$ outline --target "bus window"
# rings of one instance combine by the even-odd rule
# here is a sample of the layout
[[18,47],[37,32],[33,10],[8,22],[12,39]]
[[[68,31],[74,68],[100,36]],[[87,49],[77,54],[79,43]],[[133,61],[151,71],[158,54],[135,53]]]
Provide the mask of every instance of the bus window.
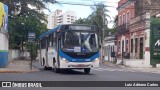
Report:
[[53,45],[53,34],[49,35],[49,47],[52,47]]
[[44,37],[41,41],[41,48],[44,49],[46,48],[46,41]]

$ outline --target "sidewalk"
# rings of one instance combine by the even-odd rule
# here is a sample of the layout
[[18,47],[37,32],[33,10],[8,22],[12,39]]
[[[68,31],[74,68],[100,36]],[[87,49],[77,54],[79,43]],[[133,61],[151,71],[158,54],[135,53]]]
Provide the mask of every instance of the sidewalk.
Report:
[[150,67],[146,68],[138,68],[126,66],[125,65],[115,64],[113,62],[109,62],[105,61],[107,62],[101,63],[109,66],[118,67],[116,68],[121,68],[134,71],[137,72],[141,72],[154,73],[160,74],[160,68],[159,67],[155,68],[152,67],[148,68]]
[[0,73],[25,73],[39,71],[38,69],[32,66],[32,70],[30,70],[30,61],[28,60],[14,60],[14,61],[9,64],[9,65],[4,68],[0,68]]

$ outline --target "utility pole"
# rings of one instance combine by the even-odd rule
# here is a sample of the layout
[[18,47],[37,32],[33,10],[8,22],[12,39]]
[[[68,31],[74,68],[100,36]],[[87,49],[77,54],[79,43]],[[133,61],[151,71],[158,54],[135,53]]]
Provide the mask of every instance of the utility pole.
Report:
[[105,6],[103,5],[102,18],[103,19],[102,32],[101,33],[102,35],[101,42],[102,40],[101,44],[102,42],[101,51],[101,58],[103,64],[104,62],[104,49],[103,51],[104,45],[104,36],[105,24],[105,8],[104,10]]

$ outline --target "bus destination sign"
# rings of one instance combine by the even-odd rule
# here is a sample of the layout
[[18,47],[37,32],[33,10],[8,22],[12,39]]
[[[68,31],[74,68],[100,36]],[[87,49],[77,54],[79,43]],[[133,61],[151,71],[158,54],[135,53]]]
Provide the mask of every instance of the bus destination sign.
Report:
[[91,30],[91,26],[79,26],[73,25],[75,26],[69,26],[69,29],[72,30]]

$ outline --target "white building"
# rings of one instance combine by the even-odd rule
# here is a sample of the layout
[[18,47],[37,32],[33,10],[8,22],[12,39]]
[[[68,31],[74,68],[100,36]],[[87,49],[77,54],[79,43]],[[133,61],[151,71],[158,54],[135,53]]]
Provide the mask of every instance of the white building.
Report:
[[64,24],[71,24],[77,20],[77,16],[75,12],[73,11],[67,11],[63,13],[62,10],[58,10],[58,8],[56,11],[51,13],[48,17],[48,26],[47,24],[48,29],[51,29],[57,26],[57,25]]
[[47,19],[48,23],[47,24],[47,28],[50,29],[54,28],[54,13],[50,13],[52,14],[48,15]]
[[113,62],[115,59],[114,55],[115,57],[116,48],[115,41],[116,43],[116,36],[114,35],[110,35],[104,38],[104,44],[103,51],[104,59],[105,61],[109,61]]

